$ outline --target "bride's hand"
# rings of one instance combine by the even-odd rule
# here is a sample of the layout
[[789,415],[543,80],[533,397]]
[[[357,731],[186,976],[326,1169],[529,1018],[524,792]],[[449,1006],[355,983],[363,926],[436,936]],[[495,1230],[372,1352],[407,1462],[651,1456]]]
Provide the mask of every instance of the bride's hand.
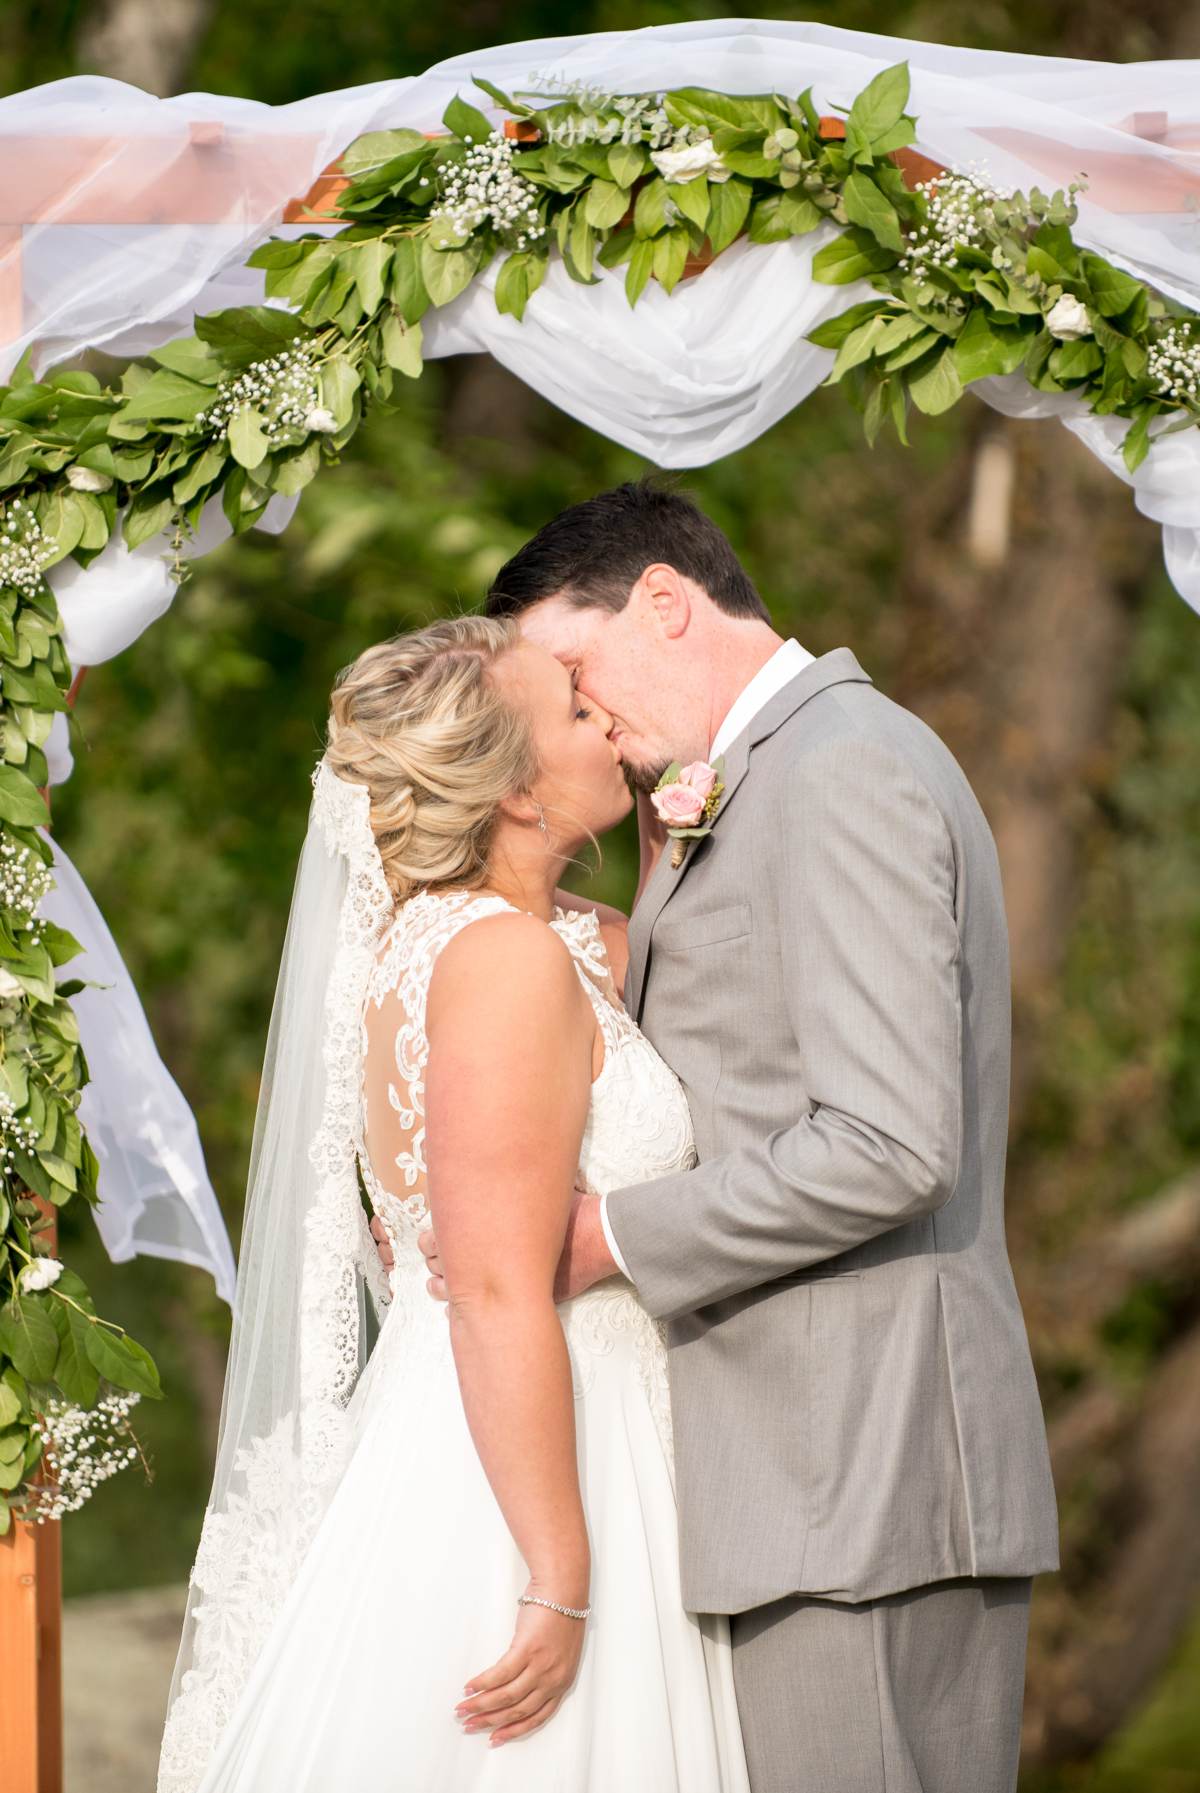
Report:
[[520,1606],[513,1641],[505,1655],[487,1672],[474,1676],[468,1684],[474,1693],[456,1706],[456,1714],[467,1732],[491,1731],[490,1748],[541,1729],[555,1713],[576,1676],[583,1646],[585,1621],[568,1618],[541,1606]]

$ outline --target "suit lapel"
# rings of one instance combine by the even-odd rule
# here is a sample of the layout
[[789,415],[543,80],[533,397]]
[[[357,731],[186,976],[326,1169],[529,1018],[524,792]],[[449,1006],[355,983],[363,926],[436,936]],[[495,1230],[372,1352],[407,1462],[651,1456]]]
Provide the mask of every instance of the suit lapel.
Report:
[[[838,648],[813,661],[770,700],[731,745],[725,756],[724,792],[713,825],[714,833],[750,770],[753,748],[771,735],[813,696],[839,682],[871,682],[849,648]],[[686,876],[700,842],[692,840],[682,866],[674,870],[670,864],[670,846],[665,847],[629,922],[629,966],[626,982],[625,1004],[631,1015],[640,1020],[645,991],[645,979],[653,929],[659,916]]]

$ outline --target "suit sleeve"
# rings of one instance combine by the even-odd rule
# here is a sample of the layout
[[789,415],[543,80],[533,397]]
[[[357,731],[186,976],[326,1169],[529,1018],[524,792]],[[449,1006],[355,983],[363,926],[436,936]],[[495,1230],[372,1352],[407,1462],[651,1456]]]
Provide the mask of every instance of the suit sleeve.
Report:
[[800,1064],[801,1110],[763,1138],[687,1172],[609,1193],[605,1215],[640,1297],[653,1315],[667,1320],[835,1257],[948,1202],[957,1184],[962,1130],[962,1060],[960,962],[954,854],[944,817],[903,756],[874,742],[849,735],[804,754],[781,776],[768,856],[776,872],[765,893],[778,928],[781,980]]

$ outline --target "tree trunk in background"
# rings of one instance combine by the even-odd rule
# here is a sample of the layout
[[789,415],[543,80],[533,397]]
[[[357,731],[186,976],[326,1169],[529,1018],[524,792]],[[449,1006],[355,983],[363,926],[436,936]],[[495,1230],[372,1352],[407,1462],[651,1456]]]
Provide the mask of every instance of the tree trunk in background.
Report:
[[209,21],[215,0],[105,0],[86,17],[76,40],[80,67],[130,83],[162,98],[182,91],[195,50]]
[[1053,1002],[1075,906],[1077,852],[1097,793],[1108,775],[1113,716],[1130,630],[1130,601],[1161,553],[1158,527],[1139,517],[1107,471],[1059,425],[1049,422],[1020,423],[982,418],[974,455],[915,493],[903,609],[917,620],[904,672],[902,697],[945,739],[962,763],[993,826],[1002,869],[1011,940],[1014,999],[1013,1131],[1018,1130],[1037,1067],[1037,1045],[1046,1005]]

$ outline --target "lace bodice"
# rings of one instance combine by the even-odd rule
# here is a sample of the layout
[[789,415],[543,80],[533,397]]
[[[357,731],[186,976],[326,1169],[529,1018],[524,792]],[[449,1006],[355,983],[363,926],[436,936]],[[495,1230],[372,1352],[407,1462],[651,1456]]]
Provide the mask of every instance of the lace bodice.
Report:
[[[424,1262],[416,1255],[416,1233],[429,1223],[425,1191],[423,1086],[429,1048],[424,1025],[428,990],[438,956],[461,929],[484,917],[511,911],[513,906],[494,894],[421,892],[402,906],[382,945],[368,991],[366,1009],[379,1008],[393,992],[398,996],[401,1019],[394,1040],[394,1065],[388,1068],[387,1100],[399,1126],[401,1146],[387,1165],[374,1163],[366,1147],[368,1132],[365,1076],[359,1143],[361,1169],[368,1194],[388,1233],[399,1269]],[[595,1013],[604,1043],[604,1063],[592,1089],[579,1166],[580,1187],[594,1194],[687,1169],[695,1162],[691,1121],[681,1085],[620,1004],[595,912],[556,910],[550,925],[565,943]],[[367,1011],[363,1018],[363,1061],[367,1060]]]

